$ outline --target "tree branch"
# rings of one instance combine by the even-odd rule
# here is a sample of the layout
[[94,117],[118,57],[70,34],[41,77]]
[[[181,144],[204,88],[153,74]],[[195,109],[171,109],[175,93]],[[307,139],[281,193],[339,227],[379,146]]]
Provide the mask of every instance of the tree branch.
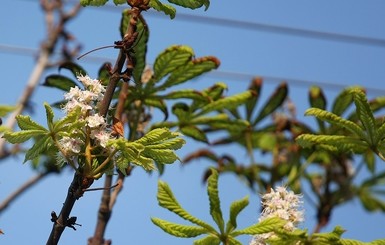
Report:
[[[41,46],[39,56],[35,66],[30,76],[23,92],[17,101],[16,108],[9,116],[4,126],[10,129],[13,129],[16,123],[16,116],[21,114],[28,105],[30,99],[37,86],[44,71],[49,65],[49,59],[55,49],[59,39],[63,34],[64,26],[67,21],[75,17],[78,13],[80,9],[80,4],[78,4],[66,14],[63,11],[61,0],[52,1],[42,0],[41,5],[46,14],[46,21],[48,36],[46,41]],[[4,138],[0,138],[0,159],[7,157],[11,153],[6,148],[6,142]],[[59,11],[61,17],[56,26],[53,24],[55,10]]]
[[7,208],[8,208],[11,203],[16,200],[19,196],[32,187],[37,183],[43,179],[51,173],[53,172],[51,171],[45,171],[47,172],[40,173],[37,175],[28,180],[23,184],[16,190],[12,193],[5,199],[3,201],[0,205],[0,214]]

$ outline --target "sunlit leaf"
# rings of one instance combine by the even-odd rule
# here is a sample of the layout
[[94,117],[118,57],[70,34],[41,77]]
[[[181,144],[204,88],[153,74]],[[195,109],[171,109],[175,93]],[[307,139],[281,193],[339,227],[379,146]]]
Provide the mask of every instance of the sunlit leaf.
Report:
[[202,234],[206,233],[206,229],[203,228],[198,226],[191,226],[172,223],[158,218],[151,218],[151,221],[165,232],[177,237],[189,238],[198,236]]
[[19,114],[16,118],[18,125],[22,130],[37,130],[46,131],[46,128],[36,122],[32,120],[30,116],[20,115]]
[[170,188],[166,183],[162,181],[158,181],[158,191],[157,198],[160,206],[167,209],[172,212],[176,214],[182,218],[200,226],[205,228],[210,231],[215,231],[215,229],[210,226],[210,225],[188,213],[187,211],[182,208],[174,196]]
[[218,67],[220,63],[217,58],[210,56],[192,60],[172,71],[170,75],[163,84],[158,86],[155,90],[161,91],[173,86],[177,85],[194,78],[202,74]]
[[208,192],[210,207],[210,214],[222,232],[224,229],[224,222],[220,205],[219,193],[218,188],[218,172],[214,169],[212,167],[210,176],[208,179],[207,194]]
[[264,219],[264,220],[249,227],[240,230],[236,230],[231,233],[232,236],[237,236],[241,234],[248,234],[250,235],[261,234],[273,231],[282,227],[286,224],[287,221],[277,217],[273,217],[273,218]]
[[188,46],[176,45],[168,48],[158,55],[155,61],[154,66],[154,74],[152,82],[156,82],[179,67],[187,63],[194,55],[193,50]]
[[324,110],[316,108],[311,108],[306,110],[305,115],[308,116],[310,115],[315,116],[319,119],[326,121],[332,124],[337,125],[341,128],[349,130],[352,133],[356,135],[362,139],[366,139],[367,138],[364,131],[363,130],[360,126],[349,120],[347,120],[331,112]]
[[377,128],[377,126],[372,112],[369,104],[368,103],[366,96],[362,91],[358,89],[355,89],[351,91],[351,93],[353,95],[353,99],[356,106],[356,110],[358,117],[366,131],[369,137],[368,142],[370,145],[374,145],[377,143],[378,139],[378,135],[376,134]]
[[38,138],[34,143],[32,147],[27,151],[25,156],[24,163],[28,161],[28,160],[32,160],[37,157],[41,154],[45,152],[49,147],[49,144],[53,143],[51,136],[47,134],[42,137]]
[[28,140],[33,137],[36,137],[41,136],[47,133],[47,131],[45,130],[21,130],[23,131],[13,132],[5,132],[5,134],[3,136],[7,141],[13,144],[22,143]]
[[180,127],[180,131],[185,135],[199,141],[206,143],[208,143],[208,139],[205,133],[200,129],[196,126],[192,125],[188,125]]
[[221,244],[221,242],[219,238],[216,236],[210,235],[205,237],[204,237],[198,240],[195,240],[193,243],[193,245],[217,245]]
[[353,98],[351,92],[350,94],[351,89],[358,88],[356,89],[360,89],[360,87],[350,87],[345,89],[339,94],[338,94],[332,106],[331,112],[332,112],[337,115],[342,115],[353,102]]
[[235,95],[229,96],[222,99],[217,100],[201,108],[200,112],[197,113],[196,116],[205,114],[213,111],[225,109],[230,108],[234,108],[244,103],[253,96],[253,93],[249,91],[246,91]]
[[237,222],[236,220],[239,213],[249,204],[249,200],[248,196],[247,196],[242,199],[234,202],[233,202],[230,207],[230,213],[229,220],[227,223],[226,228],[226,232],[228,233],[232,231],[236,228],[237,228]]

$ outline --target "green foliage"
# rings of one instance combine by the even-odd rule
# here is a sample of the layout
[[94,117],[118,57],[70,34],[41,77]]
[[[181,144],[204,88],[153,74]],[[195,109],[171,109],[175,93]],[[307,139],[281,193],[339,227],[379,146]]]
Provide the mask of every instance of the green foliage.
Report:
[[[382,146],[385,138],[383,133],[385,129],[384,122],[379,125],[375,119],[369,103],[364,92],[360,89],[353,88],[346,93],[351,95],[356,107],[356,113],[359,123],[344,119],[336,114],[321,109],[313,108],[306,111],[305,115],[311,115],[316,117],[320,120],[329,122],[329,123],[338,127],[349,131],[351,135],[332,136],[322,135],[315,135],[305,134],[301,135],[297,138],[297,142],[304,147],[308,147],[317,144],[329,146],[333,149],[343,151],[350,151],[358,153],[363,153],[368,150],[372,150],[379,156],[385,160],[383,156],[385,152]],[[349,100],[340,102],[344,104],[348,104]],[[342,108],[336,111],[341,112]]]
[[166,232],[174,236],[188,238],[206,234],[206,236],[200,239],[194,241],[194,244],[241,244],[235,237],[244,234],[250,234],[248,235],[267,233],[283,227],[286,222],[278,218],[267,219],[259,223],[244,229],[236,230],[237,224],[236,220],[238,215],[248,204],[248,197],[232,203],[230,209],[230,219],[225,225],[222,214],[220,203],[218,188],[218,172],[213,169],[208,180],[207,190],[210,206],[210,214],[218,227],[218,231],[207,223],[195,217],[182,208],[175,197],[170,188],[165,182],[161,181],[158,182],[158,193],[157,197],[160,206],[167,209],[182,218],[196,225],[192,226],[177,224],[156,218],[152,218],[152,222]]
[[5,116],[16,109],[15,106],[5,105],[0,105],[0,117],[4,117]]
[[80,0],[80,4],[83,6],[101,6],[105,5],[108,1],[109,0]]
[[168,4],[165,4],[158,0],[150,0],[149,5],[151,7],[157,11],[162,12],[163,12],[167,15],[169,15],[171,19],[175,18],[176,13],[176,9],[172,6]]
[[133,142],[131,142],[123,138],[112,140],[110,140],[109,145],[114,147],[118,151],[120,152],[115,160],[117,166],[124,174],[126,169],[130,163],[143,167],[146,171],[154,170],[155,166],[154,161],[160,164],[170,164],[178,160],[178,156],[175,154],[175,150],[180,149],[186,142],[181,138],[179,133],[173,132],[166,128],[159,128],[150,131],[141,138]]

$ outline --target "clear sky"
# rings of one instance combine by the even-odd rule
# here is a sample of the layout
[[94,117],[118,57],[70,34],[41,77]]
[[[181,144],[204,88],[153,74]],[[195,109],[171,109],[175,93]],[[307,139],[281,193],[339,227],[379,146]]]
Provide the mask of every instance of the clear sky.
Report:
[[[159,52],[173,44],[189,45],[195,50],[196,56],[214,55],[222,61],[218,71],[191,82],[188,86],[199,89],[220,81],[229,83],[228,95],[246,89],[252,76],[262,76],[266,78],[262,96],[267,97],[282,79],[289,83],[290,95],[297,107],[299,117],[309,106],[307,100],[308,86],[320,85],[331,98],[345,86],[360,85],[368,87],[368,98],[384,95],[385,68],[385,2],[380,0],[366,1],[259,1],[255,0],[221,1],[213,0],[208,11],[178,8],[176,19],[172,20],[150,11],[144,14],[150,29],[150,37],[147,62],[152,63]],[[44,19],[38,1],[16,0],[5,0],[0,9],[0,58],[1,84],[0,104],[14,104],[20,95],[33,68],[36,55],[28,50],[36,50],[45,36]],[[134,244],[191,244],[192,240],[175,238],[164,233],[150,222],[151,216],[183,223],[180,219],[157,206],[156,195],[158,174],[149,176],[138,168],[125,182],[124,190],[119,197],[106,233],[106,238],[112,238],[114,244]],[[52,225],[50,218],[51,211],[59,212],[72,176],[72,172],[66,171],[61,175],[49,177],[18,199],[0,218],[0,227],[6,234],[0,237],[1,244],[41,244],[46,242]],[[198,217],[210,222],[209,207],[205,188],[201,183],[202,171],[209,166],[208,162],[200,161],[184,167],[177,163],[168,167],[162,179],[169,184],[182,206]],[[82,10],[79,16],[69,24],[68,29],[83,46],[83,51],[110,44],[119,39],[118,28],[121,8],[100,8],[90,7]],[[343,237],[368,241],[384,237],[385,215],[377,213],[366,213],[358,200],[335,209],[330,225],[324,231],[331,231],[335,225],[342,225],[347,231]],[[61,244],[84,244],[93,233],[101,192],[89,192],[77,202],[72,214],[82,226],[76,232],[67,228],[62,237]],[[258,219],[260,198],[252,193],[233,175],[224,175],[220,180],[219,185],[223,211],[227,215],[230,202],[250,194],[250,204],[239,217],[239,227],[249,226]],[[34,174],[28,164],[22,165],[23,157],[13,157],[1,162],[0,183],[0,199],[4,199],[9,193]],[[62,94],[56,90],[39,87],[32,99],[36,121],[44,122],[42,102],[54,102],[61,99]],[[93,60],[86,58],[80,61],[93,77],[104,59]],[[116,50],[110,49],[91,54],[113,61],[117,54]],[[314,210],[307,206],[305,228],[314,229]],[[248,162],[245,152],[237,148],[218,148],[221,152],[231,151],[239,157],[241,161]],[[183,157],[190,149],[205,146],[190,143],[178,153]],[[94,183],[95,188],[104,185],[101,180]],[[250,238],[244,235],[242,242],[246,245]],[[57,70],[50,70],[45,74],[54,74]],[[29,48],[21,52],[17,51],[20,47]]]

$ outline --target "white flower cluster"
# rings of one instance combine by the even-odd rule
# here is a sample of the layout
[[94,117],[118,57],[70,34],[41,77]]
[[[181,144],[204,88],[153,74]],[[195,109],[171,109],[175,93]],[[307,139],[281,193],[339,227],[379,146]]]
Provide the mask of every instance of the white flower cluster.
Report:
[[[286,190],[286,187],[281,186],[276,188],[276,190],[272,189],[271,188],[271,192],[267,193],[262,196],[262,204],[264,208],[260,217],[259,221],[274,217],[279,217],[287,222],[283,228],[288,231],[294,231],[299,223],[303,222],[304,218],[304,214],[302,208],[303,203],[301,199],[303,196],[299,195],[293,193],[295,192]],[[267,240],[275,236],[273,232],[269,232],[271,233],[267,233],[254,236],[249,245],[265,245]]]
[[[111,134],[107,127],[107,125],[104,117],[100,116],[97,112],[98,106],[104,95],[105,89],[99,80],[90,78],[89,76],[83,76],[81,75],[76,78],[83,84],[85,89],[83,90],[78,87],[72,87],[69,92],[64,94],[64,98],[68,101],[63,108],[65,113],[69,113],[80,108],[81,114],[79,117],[80,120],[85,120],[85,121],[90,133],[90,138],[96,140],[100,146],[105,147],[107,142],[111,137]],[[60,141],[63,151],[68,155],[78,154],[85,143],[81,137],[70,137],[64,136]]]

